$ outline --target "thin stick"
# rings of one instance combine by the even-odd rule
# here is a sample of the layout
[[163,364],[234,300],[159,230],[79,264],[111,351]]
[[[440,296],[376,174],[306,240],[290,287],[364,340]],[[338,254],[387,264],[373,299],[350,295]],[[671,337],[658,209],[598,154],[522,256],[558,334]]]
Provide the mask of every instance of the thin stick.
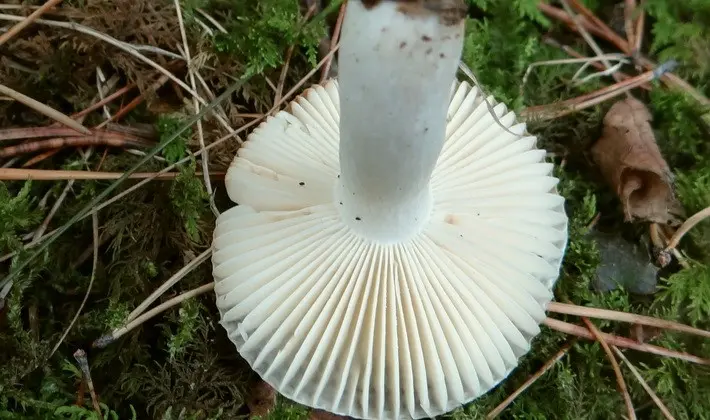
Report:
[[636,11],[637,7],[636,0],[625,0],[624,16],[625,22],[625,30],[627,37],[628,44],[632,46],[636,45],[636,28],[634,24],[633,16]]
[[[287,50],[285,59],[283,67],[282,67],[274,97],[274,103],[280,102],[288,71],[290,63],[291,58],[294,50],[294,45],[291,45]],[[273,115],[278,112],[278,109],[273,109]]]
[[225,34],[229,32],[215,19],[210,15],[200,8],[196,8],[197,11],[201,14],[208,20],[221,32]]
[[687,219],[673,235],[669,241],[664,251],[668,252],[672,249],[676,248],[683,237],[686,234],[695,226],[699,223],[706,218],[710,217],[710,207],[707,207]]
[[92,217],[93,243],[93,260],[90,281],[83,299],[74,317],[50,353],[48,359],[51,358],[68,334],[78,318],[86,303],[92,289],[95,278],[98,261],[99,233],[98,235],[98,218],[97,214],[93,214]]
[[191,261],[177,272],[165,282],[128,315],[125,322],[129,323],[134,320],[144,312],[150,305],[167,291],[171,287],[204,262],[212,255],[212,249],[210,248],[205,251]]
[[[587,43],[592,49],[598,57],[602,57],[605,55],[589,33],[581,23],[580,21],[571,9],[567,1],[565,0],[561,0],[563,7],[570,17],[572,15],[572,19],[579,32]],[[607,59],[602,59],[602,61],[607,69],[613,68],[611,64]],[[612,74],[616,81],[622,81],[617,74],[613,73]]]
[[104,132],[98,131],[87,136],[83,136],[61,137],[24,143],[5,147],[0,150],[0,158],[5,158],[28,153],[50,149],[54,150],[66,147],[73,147],[94,146],[98,145],[124,148],[129,146],[138,147],[148,147],[153,146],[153,144],[139,138],[123,134],[112,132]]
[[105,120],[95,127],[97,128],[101,128],[123,117],[143,102],[145,101],[146,97],[145,97],[148,92],[155,92],[161,87],[168,81],[169,77],[162,74],[156,81],[149,86],[147,90],[143,92],[120,109],[110,118]]
[[537,380],[548,371],[563,357],[568,353],[574,341],[571,341],[564,344],[560,350],[537,371],[530,377],[517,389],[502,402],[490,412],[487,414],[486,419],[489,420],[493,419],[500,415],[515,399],[527,389]]
[[584,317],[582,319],[586,326],[603,348],[611,364],[615,374],[619,390],[622,394],[627,410],[629,420],[636,420],[636,416],[634,407],[622,374],[618,363],[611,349],[599,330],[588,318]]
[[659,408],[667,420],[675,420],[674,416],[670,412],[666,406],[644,379],[638,371],[623,353],[616,346],[612,346],[613,349],[626,365],[639,382]]
[[[710,360],[701,358],[691,354],[670,350],[666,348],[638,342],[625,337],[621,337],[605,333],[601,333],[604,340],[611,344],[621,347],[658,355],[668,357],[675,358],[693,363],[710,366]],[[577,325],[554,319],[548,317],[544,320],[544,324],[550,328],[557,331],[591,340],[595,340],[594,335],[585,328]]]
[[[575,8],[586,17],[588,18],[590,22],[602,31],[608,37],[617,41],[621,41],[622,44],[626,41],[621,37],[600,19],[589,9],[582,3],[578,0],[569,0]],[[627,48],[623,50],[628,53],[628,43]]]
[[[197,87],[195,79],[195,71],[192,67],[192,62],[186,33],[183,20],[181,7],[179,0],[174,0],[176,10],[184,49],[184,57],[187,63],[189,80],[193,91],[197,92]],[[213,192],[209,174],[209,155],[206,151],[201,158],[201,162],[203,171],[203,178],[207,193],[211,196]],[[197,124],[198,140],[201,148],[205,147],[203,128],[201,120],[197,120],[196,126]],[[196,114],[200,113],[200,104],[197,98],[193,96],[193,104]],[[218,213],[214,215],[218,217]],[[213,212],[216,210],[214,207]]]
[[38,240],[44,233],[49,225],[49,224],[60,207],[63,202],[66,198],[74,183],[74,180],[70,180],[65,187],[59,197],[42,223],[32,236],[32,240]]
[[81,371],[88,387],[92,399],[93,409],[98,413],[99,418],[103,418],[97,395],[95,391],[94,385],[92,380],[89,366],[85,351],[83,349],[79,349],[74,352],[74,356],[79,365]]
[[98,348],[103,348],[110,344],[127,333],[136,328],[148,320],[170,308],[179,304],[191,298],[210,291],[214,289],[214,283],[211,282],[190,291],[186,292],[159,305],[134,320],[125,326],[115,331],[111,334],[101,337],[93,342],[93,347]]
[[[47,181],[72,180],[114,180],[123,176],[123,172],[78,171],[80,170],[48,170],[17,168],[0,168],[0,181],[24,180]],[[128,176],[128,179],[144,179],[171,180],[180,175],[178,172],[166,172],[161,173],[151,172],[136,172]],[[219,180],[223,179],[227,172],[216,172],[209,175],[214,179]],[[195,175],[202,176],[201,172],[197,171]]]
[[640,54],[642,45],[645,28],[645,14],[643,8],[645,0],[640,0],[640,4],[638,8],[639,14],[635,26],[635,37],[633,47],[632,55],[636,56]]
[[49,0],[40,7],[22,21],[16,24],[6,32],[0,36],[0,46],[7,42],[21,31],[26,27],[36,20],[43,14],[50,9],[62,1],[63,0]]
[[[341,5],[337,19],[334,28],[333,32],[333,36],[330,43],[330,50],[332,50],[338,42],[339,40],[342,25],[344,18],[347,3],[345,0]],[[320,82],[322,83],[329,77],[332,63],[335,57],[333,57],[326,62],[322,70]]]
[[649,71],[634,77],[600,89],[591,93],[567,100],[547,105],[535,106],[526,108],[521,111],[520,116],[524,118],[532,118],[540,120],[547,120],[561,117],[590,107],[610,99],[650,81],[657,77],[657,71]]
[[53,127],[36,127],[18,128],[4,129],[0,130],[0,141],[8,141],[12,140],[36,138],[47,137],[55,137],[60,136],[64,137],[75,136],[81,136],[82,134],[71,128],[57,127]]
[[4,94],[56,121],[81,133],[88,134],[92,134],[89,130],[81,124],[70,118],[61,112],[57,111],[46,105],[27,96],[4,85],[0,84],[0,93]]
[[606,309],[587,307],[558,302],[550,302],[547,307],[547,310],[555,313],[585,317],[618,321],[649,326],[669,330],[673,330],[705,337],[710,338],[710,331],[703,330],[679,323],[662,319]]

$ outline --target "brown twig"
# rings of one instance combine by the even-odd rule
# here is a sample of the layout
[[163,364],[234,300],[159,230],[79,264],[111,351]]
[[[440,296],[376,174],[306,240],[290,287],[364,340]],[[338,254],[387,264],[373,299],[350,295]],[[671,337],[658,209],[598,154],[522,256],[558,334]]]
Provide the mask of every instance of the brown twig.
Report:
[[[47,170],[31,169],[9,168],[0,168],[0,181],[21,180],[21,181],[29,179],[40,181],[77,180],[112,180],[120,178],[124,174],[119,172],[69,171],[71,170]],[[144,179],[148,178],[162,180],[172,180],[180,174],[173,172],[156,173],[152,172],[143,173],[137,172],[128,176],[128,179]],[[213,180],[223,180],[227,172],[212,172],[210,175]],[[195,176],[202,176],[202,172],[196,172]]]
[[[345,1],[341,4],[338,16],[334,27],[333,34],[330,44],[329,51],[332,51],[335,46],[338,43],[347,4],[347,1]],[[331,70],[332,61],[334,60],[334,56],[330,56],[332,58],[327,61],[322,69],[320,81],[322,84],[330,76]]]
[[50,127],[38,127],[16,128],[0,130],[0,141],[8,141],[13,140],[46,137],[55,137],[60,136],[64,137],[77,136],[81,136],[82,134],[71,128],[57,127]]
[[636,0],[625,0],[624,17],[624,25],[628,44],[632,46],[636,46],[636,27],[634,23],[633,15],[637,11],[637,7]]
[[6,158],[15,156],[21,154],[37,152],[37,151],[51,149],[59,149],[69,147],[102,146],[119,147],[123,148],[128,147],[137,147],[144,148],[152,146],[153,144],[137,137],[111,132],[98,130],[86,136],[62,137],[25,143],[12,146],[8,146],[0,149],[0,158]]
[[[616,346],[667,357],[675,358],[693,363],[710,366],[710,360],[699,357],[688,353],[675,351],[662,347],[638,342],[626,337],[617,336],[605,333],[601,333],[605,341]],[[568,334],[591,340],[595,340],[594,335],[585,328],[581,326],[554,319],[547,317],[544,322],[545,325],[554,330]]]
[[639,14],[636,21],[635,26],[635,35],[632,54],[635,57],[640,54],[643,41],[644,34],[645,28],[645,14],[643,8],[645,0],[640,0],[640,4],[637,9]]
[[85,109],[77,113],[70,116],[70,118],[77,119],[83,117],[92,112],[110,103],[116,99],[124,95],[131,90],[137,86],[136,83],[131,83],[126,86],[120,89],[108,96]]
[[615,97],[623,93],[635,88],[656,78],[656,71],[648,71],[637,76],[597,90],[588,94],[567,100],[551,104],[527,107],[521,111],[520,116],[524,118],[532,118],[542,120],[558,118],[587,108]]
[[582,319],[586,326],[603,348],[611,364],[615,374],[619,390],[622,394],[627,410],[629,420],[636,420],[636,416],[634,407],[622,374],[618,363],[610,347],[597,327],[587,318],[583,317]]
[[[99,129],[113,124],[113,122],[124,116],[145,100],[145,95],[149,92],[157,91],[168,79],[166,76],[162,76],[145,91],[122,108],[110,118],[97,125],[94,129]],[[137,85],[132,83],[86,109],[70,117],[80,119],[86,116],[90,112],[99,108],[121,96]],[[61,149],[57,148],[38,155],[34,157],[21,166],[24,168],[28,168],[58,153]],[[57,139],[51,139],[56,141]]]
[[112,118],[107,119],[97,126],[96,128],[101,128],[106,125],[110,123],[118,120],[122,118],[134,109],[139,105],[144,102],[148,93],[157,91],[161,87],[168,81],[169,77],[162,74],[148,89],[139,95],[130,102],[124,106],[111,117]]
[[33,157],[22,165],[22,168],[28,168],[35,165],[40,162],[47,159],[52,156],[60,152],[62,150],[60,149],[53,149],[46,152],[37,155]]
[[[283,90],[289,67],[291,58],[294,50],[294,45],[291,45],[287,50],[283,67],[282,67],[274,97],[274,103],[280,102],[283,92]],[[278,112],[278,108],[273,110],[273,116]]]
[[598,308],[587,307],[553,301],[548,304],[547,309],[549,311],[561,314],[618,321],[649,326],[657,328],[682,332],[710,338],[710,332],[675,322],[656,318],[629,313]]
[[74,352],[74,356],[79,365],[81,371],[88,387],[92,400],[93,407],[98,414],[99,418],[103,417],[99,403],[98,397],[95,391],[94,385],[92,380],[89,366],[86,354],[83,349],[79,349]]
[[[538,9],[548,16],[564,23],[571,29],[575,31],[578,31],[574,21],[565,11],[561,9],[542,2],[538,2]],[[582,16],[577,20],[589,32],[606,40],[615,43],[609,38],[611,36],[595,25],[585,16]],[[626,41],[621,38],[625,45]]]
[[673,235],[670,239],[664,251],[669,251],[677,247],[680,241],[683,237],[686,234],[695,226],[699,223],[706,218],[710,217],[710,206],[693,215],[684,222]]
[[489,420],[493,419],[500,415],[515,399],[527,389],[537,380],[548,371],[563,357],[568,353],[574,341],[569,341],[551,358],[537,371],[531,376],[517,389],[502,402],[486,415],[486,419]]
[[628,54],[628,44],[625,44],[626,41],[600,19],[589,9],[581,2],[578,0],[569,0],[576,10],[585,16],[594,25],[610,40],[619,46],[626,45],[626,48],[620,48]]
[[16,24],[12,27],[6,32],[0,36],[0,46],[4,44],[37,19],[43,14],[50,9],[62,1],[63,0],[48,0],[40,7],[22,21]]

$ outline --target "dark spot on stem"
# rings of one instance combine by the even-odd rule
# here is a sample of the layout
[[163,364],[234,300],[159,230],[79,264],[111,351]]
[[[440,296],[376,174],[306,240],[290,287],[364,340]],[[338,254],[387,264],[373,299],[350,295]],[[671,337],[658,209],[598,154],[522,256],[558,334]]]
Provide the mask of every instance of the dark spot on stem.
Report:
[[444,53],[440,53],[439,56],[439,57],[443,59],[444,57],[445,59],[445,54]]
[[421,37],[422,41],[427,42],[433,41],[432,40],[432,38],[426,35],[424,35]]
[[403,41],[403,42],[400,43],[399,48],[402,49],[406,46],[407,43]]
[[305,184],[305,182],[299,182],[300,187],[301,186],[304,186]]
[[428,48],[426,51],[426,55],[428,55],[432,53],[433,49],[433,48],[429,47],[431,48]]
[[355,217],[355,220],[359,221],[362,219],[359,217]]

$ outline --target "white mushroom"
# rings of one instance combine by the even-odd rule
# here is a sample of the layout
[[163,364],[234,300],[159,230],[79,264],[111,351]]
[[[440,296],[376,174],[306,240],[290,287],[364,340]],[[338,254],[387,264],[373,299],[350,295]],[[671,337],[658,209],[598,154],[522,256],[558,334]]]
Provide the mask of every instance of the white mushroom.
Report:
[[238,153],[225,178],[229,197],[238,204],[218,217],[213,239],[215,290],[223,327],[249,365],[281,394],[299,403],[355,418],[386,419],[434,417],[479,397],[507,377],[539,331],[566,246],[567,219],[545,151],[536,148],[536,137],[525,134],[525,125],[516,123],[515,115],[489,97],[497,122],[478,88],[454,81],[464,35],[463,15],[452,20],[452,12],[403,6],[395,2],[349,0],[342,30],[338,79],[311,87],[282,111],[255,129]]

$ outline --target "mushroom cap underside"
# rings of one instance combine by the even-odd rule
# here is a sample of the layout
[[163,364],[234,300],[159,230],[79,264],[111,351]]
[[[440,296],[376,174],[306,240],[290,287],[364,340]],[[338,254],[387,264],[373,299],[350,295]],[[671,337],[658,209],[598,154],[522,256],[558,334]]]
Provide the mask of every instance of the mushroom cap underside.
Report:
[[218,216],[214,236],[213,268],[220,321],[241,355],[266,382],[294,401],[334,413],[359,418],[434,418],[482,395],[506,378],[539,332],[567,244],[567,223],[563,198],[555,192],[556,180],[542,150],[536,148],[534,136],[525,135],[525,124],[516,124],[514,114],[488,96],[496,121],[478,88],[456,81],[451,95],[445,143],[430,182],[434,204],[429,221],[415,238],[396,244],[379,244],[359,236],[344,224],[333,194],[338,172],[338,82],[331,80],[308,89],[284,110],[260,125],[240,149],[227,174],[226,185],[230,198],[239,204]]

